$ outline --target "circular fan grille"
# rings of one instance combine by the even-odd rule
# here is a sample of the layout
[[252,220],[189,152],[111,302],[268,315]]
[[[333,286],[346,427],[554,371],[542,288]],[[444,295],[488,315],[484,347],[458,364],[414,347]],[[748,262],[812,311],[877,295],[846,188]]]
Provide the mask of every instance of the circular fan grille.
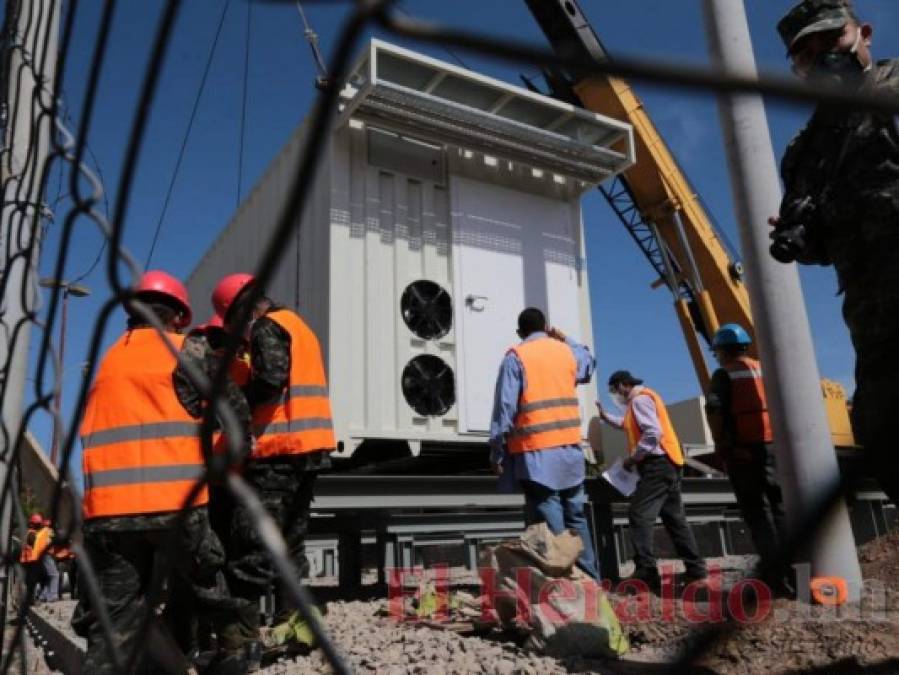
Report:
[[452,324],[452,302],[449,294],[439,284],[426,280],[418,280],[408,285],[401,296],[401,311],[404,321],[409,329],[418,337],[429,340],[441,338],[449,332]]
[[443,360],[436,356],[424,354],[416,357],[409,361],[402,373],[402,391],[407,402],[420,416],[440,416],[445,414],[455,402],[454,372]]

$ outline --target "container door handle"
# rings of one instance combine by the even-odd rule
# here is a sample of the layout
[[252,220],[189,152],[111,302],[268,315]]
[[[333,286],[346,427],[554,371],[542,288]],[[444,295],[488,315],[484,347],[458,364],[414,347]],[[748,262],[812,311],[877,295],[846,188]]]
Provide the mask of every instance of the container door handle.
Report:
[[473,311],[480,312],[484,311],[486,307],[487,296],[470,294],[465,297],[465,305]]

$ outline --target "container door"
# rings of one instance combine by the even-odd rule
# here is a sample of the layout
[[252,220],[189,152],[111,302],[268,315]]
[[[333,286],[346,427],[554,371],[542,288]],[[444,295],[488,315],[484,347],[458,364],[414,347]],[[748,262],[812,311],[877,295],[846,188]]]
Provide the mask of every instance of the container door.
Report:
[[457,395],[460,432],[485,432],[489,430],[497,374],[500,363],[508,348],[519,341],[515,332],[518,313],[527,306],[537,306],[547,313],[550,321],[575,337],[579,329],[577,243],[573,218],[577,216],[577,207],[571,203],[455,176],[451,180],[453,259],[457,337]]

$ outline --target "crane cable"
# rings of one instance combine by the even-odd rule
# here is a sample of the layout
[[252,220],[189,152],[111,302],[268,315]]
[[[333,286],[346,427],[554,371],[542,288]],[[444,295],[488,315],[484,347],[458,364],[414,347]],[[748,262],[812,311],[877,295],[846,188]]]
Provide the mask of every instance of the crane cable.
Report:
[[163,207],[159,216],[151,245],[144,266],[145,270],[149,267],[169,205],[177,178],[185,153],[196,116],[201,98],[204,91],[224,22],[231,0],[226,0],[220,16],[215,35],[210,49],[202,76],[176,162],[169,184]]
[[300,0],[296,0],[296,6],[304,27],[304,36],[310,46],[312,53],[317,75],[315,83],[316,88],[322,90],[328,85],[328,72],[319,44],[319,37],[308,21]]

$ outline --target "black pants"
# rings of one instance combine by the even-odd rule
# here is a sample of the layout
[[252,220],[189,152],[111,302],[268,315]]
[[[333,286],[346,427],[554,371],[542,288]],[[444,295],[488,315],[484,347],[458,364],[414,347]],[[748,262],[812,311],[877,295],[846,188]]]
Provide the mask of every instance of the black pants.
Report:
[[[856,443],[863,445],[869,464],[869,469],[893,504],[899,506],[899,465],[895,445],[895,384],[899,371],[899,355],[896,351],[896,341],[899,336],[899,317],[894,313],[890,313],[879,329],[890,333],[890,340],[884,344],[861,339],[856,334],[861,330],[851,331],[857,352],[857,360],[855,374],[857,385],[852,408],[852,425]],[[882,309],[877,316],[883,316],[887,313]],[[867,330],[876,330],[872,327]]]
[[699,555],[697,543],[687,522],[681,498],[681,469],[677,467],[665,456],[648,455],[637,465],[641,479],[630,499],[629,516],[630,533],[635,553],[636,575],[657,576],[656,558],[653,553],[653,530],[656,519],[661,516],[663,525],[671,538],[677,552],[685,564],[687,573],[702,577],[706,571],[705,561]]
[[[305,556],[305,540],[316,472],[307,470],[307,463],[301,458],[279,457],[249,462],[244,471],[244,479],[256,492],[283,535],[296,575],[300,578],[308,573],[308,562]],[[273,569],[269,555],[258,534],[258,524],[240,501],[234,503],[228,546],[228,582],[233,595],[257,605],[271,583],[276,585],[276,603],[275,624],[287,620],[294,610],[293,605]],[[242,617],[242,624],[229,627],[228,634],[245,641],[257,639],[259,627],[259,612],[251,617]]]
[[751,446],[737,447],[729,451],[725,458],[728,475],[744,520],[750,531],[750,535],[757,552],[764,562],[769,560],[776,552],[785,532],[785,518],[782,491],[777,481],[775,458],[770,445],[756,444]]

